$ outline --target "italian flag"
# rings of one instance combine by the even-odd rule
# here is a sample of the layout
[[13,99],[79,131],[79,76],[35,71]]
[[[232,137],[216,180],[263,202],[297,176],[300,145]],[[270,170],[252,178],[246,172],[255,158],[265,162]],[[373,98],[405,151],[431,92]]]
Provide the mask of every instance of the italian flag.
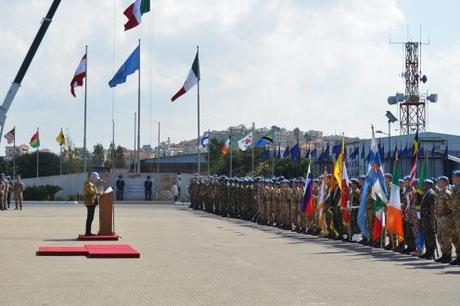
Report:
[[380,239],[383,221],[384,207],[385,205],[382,199],[377,195],[377,197],[374,203],[374,207],[375,215],[373,230],[372,237],[372,241],[376,241]]
[[183,85],[175,95],[171,98],[171,102],[175,101],[178,98],[183,95],[194,87],[200,80],[200,74],[199,59],[198,52],[197,52],[190,71],[188,75],[186,80]]
[[137,26],[141,23],[141,16],[145,13],[149,12],[150,10],[150,0],[137,0],[132,4],[125,10],[123,14],[128,18],[128,20],[124,26],[125,31],[129,30]]
[[30,146],[33,148],[38,148],[40,145],[39,135],[39,131],[37,129],[37,131],[32,137],[30,141]]
[[393,173],[393,177],[390,194],[389,205],[387,208],[386,226],[388,231],[393,233],[397,236],[399,241],[404,241],[403,226],[403,216],[401,208],[400,190],[399,183],[399,174],[395,163],[395,165]]

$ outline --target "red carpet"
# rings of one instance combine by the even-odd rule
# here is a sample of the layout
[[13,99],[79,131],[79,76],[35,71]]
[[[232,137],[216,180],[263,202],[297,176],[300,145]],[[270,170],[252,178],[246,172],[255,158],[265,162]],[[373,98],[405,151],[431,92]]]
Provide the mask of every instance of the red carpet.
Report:
[[106,244],[102,245],[86,245],[82,247],[40,247],[36,254],[38,256],[78,256],[76,255],[86,256],[90,258],[140,258],[140,253],[129,245],[121,245]]
[[39,256],[82,256],[80,255],[87,256],[88,254],[88,250],[84,247],[39,247],[39,249],[36,254]]
[[118,240],[119,238],[119,236],[115,234],[111,235],[103,235],[87,236],[83,234],[79,234],[77,238],[77,240],[84,241],[99,241]]

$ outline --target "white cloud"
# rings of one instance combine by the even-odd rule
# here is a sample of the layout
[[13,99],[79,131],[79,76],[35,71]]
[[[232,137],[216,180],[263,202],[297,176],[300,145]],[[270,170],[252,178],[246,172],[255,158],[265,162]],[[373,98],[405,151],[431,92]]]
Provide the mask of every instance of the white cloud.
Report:
[[[68,128],[76,143],[82,143],[82,89],[77,100],[69,95],[69,82],[87,43],[90,47],[89,62],[89,131],[88,140],[91,145],[100,142],[107,146],[111,139],[111,110],[112,92],[106,84],[112,75],[112,32],[115,25],[115,70],[119,67],[136,45],[138,37],[142,39],[142,95],[143,99],[142,142],[148,144],[152,130],[150,116],[151,101],[154,120],[161,120],[163,136],[178,141],[196,136],[196,107],[194,90],[173,104],[168,100],[182,84],[192,63],[196,45],[200,44],[202,111],[202,129],[222,129],[240,123],[268,126],[274,124],[290,128],[313,129],[368,137],[370,124],[385,127],[386,98],[402,87],[402,82],[398,75],[401,70],[401,49],[387,44],[388,34],[405,23],[405,17],[394,1],[382,0],[312,1],[241,0],[225,1],[199,0],[152,0],[152,12],[144,15],[141,27],[124,33],[122,12],[132,1],[103,1],[83,0],[78,1],[63,1],[9,113],[7,127],[17,125],[19,138],[27,141],[36,126],[41,126],[43,145],[57,150],[54,138],[61,127]],[[1,63],[0,86],[5,93],[51,1],[42,0],[6,2],[1,0],[4,16],[0,21],[0,38],[5,47],[0,50]],[[428,84],[439,89],[440,99],[447,104],[432,106],[431,125],[441,131],[452,131],[451,126],[441,118],[443,105],[453,106],[459,96],[460,62],[452,56],[460,53],[459,48],[452,48],[424,62],[430,78],[439,80]],[[132,117],[136,107],[137,76],[131,76],[127,83],[115,89],[116,143],[132,147]],[[112,15],[115,2],[115,21]]]

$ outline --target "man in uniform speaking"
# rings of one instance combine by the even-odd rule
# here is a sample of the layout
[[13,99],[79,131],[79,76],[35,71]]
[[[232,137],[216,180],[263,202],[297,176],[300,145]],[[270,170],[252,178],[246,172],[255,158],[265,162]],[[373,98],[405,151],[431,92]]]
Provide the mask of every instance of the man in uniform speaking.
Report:
[[87,215],[85,233],[86,236],[95,236],[91,232],[91,227],[94,217],[95,209],[99,202],[99,196],[102,194],[97,191],[96,183],[100,180],[99,174],[96,172],[91,172],[89,179],[85,182],[84,187],[84,203],[87,208]]

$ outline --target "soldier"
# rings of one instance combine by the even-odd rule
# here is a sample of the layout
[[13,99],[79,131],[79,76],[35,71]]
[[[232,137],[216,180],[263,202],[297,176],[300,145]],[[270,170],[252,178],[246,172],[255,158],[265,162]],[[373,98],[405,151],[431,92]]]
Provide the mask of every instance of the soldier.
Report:
[[151,201],[152,199],[152,187],[153,185],[150,176],[147,176],[147,178],[145,182],[144,183],[144,187],[145,201]]
[[10,206],[11,198],[11,194],[13,190],[13,181],[12,181],[10,176],[7,176],[5,181],[7,186],[6,195],[6,199],[7,207],[9,210]]
[[[453,219],[452,213],[449,207],[449,203],[452,198],[452,192],[448,189],[449,181],[448,177],[444,176],[439,176],[438,180],[436,185],[438,190],[438,195],[436,198],[436,204],[437,234],[437,238],[439,242],[442,254],[440,258],[434,260],[441,263],[450,263],[452,260],[452,245],[453,239],[458,238],[450,234],[455,226],[454,217]],[[456,245],[458,245],[458,241],[455,241]]]
[[359,187],[359,180],[355,178],[351,178],[352,184],[351,189],[350,204],[349,208],[350,212],[350,226],[351,234],[350,241],[354,242],[356,240],[353,240],[354,235],[360,234],[360,230],[357,222],[358,212],[360,204],[360,199],[361,193]]
[[121,175],[119,175],[117,182],[116,180],[117,194],[116,192],[117,197],[117,201],[123,201],[124,193],[125,181],[124,183],[123,176]]
[[436,241],[434,228],[435,216],[435,203],[436,193],[432,190],[433,185],[433,181],[430,179],[424,179],[424,193],[421,200],[420,211],[420,229],[425,241],[425,253],[419,257],[421,258],[428,259],[434,259],[434,254]]
[[456,170],[453,172],[452,179],[453,186],[452,191],[452,198],[449,202],[449,209],[451,210],[455,225],[452,229],[453,242],[455,243],[456,252],[457,258],[451,262],[451,265],[460,265],[460,243],[458,243],[460,235],[460,170]]
[[404,242],[404,247],[401,251],[401,253],[406,254],[410,254],[416,250],[416,242],[414,228],[414,221],[416,217],[414,214],[414,209],[415,203],[410,203],[414,197],[414,191],[411,185],[411,177],[408,175],[404,177],[404,188],[402,189],[401,202],[401,206],[403,213],[403,220]]
[[14,185],[15,197],[15,210],[18,210],[18,207],[21,211],[22,209],[22,205],[23,195],[24,185],[21,179],[21,175],[17,175],[17,177],[16,181]]

